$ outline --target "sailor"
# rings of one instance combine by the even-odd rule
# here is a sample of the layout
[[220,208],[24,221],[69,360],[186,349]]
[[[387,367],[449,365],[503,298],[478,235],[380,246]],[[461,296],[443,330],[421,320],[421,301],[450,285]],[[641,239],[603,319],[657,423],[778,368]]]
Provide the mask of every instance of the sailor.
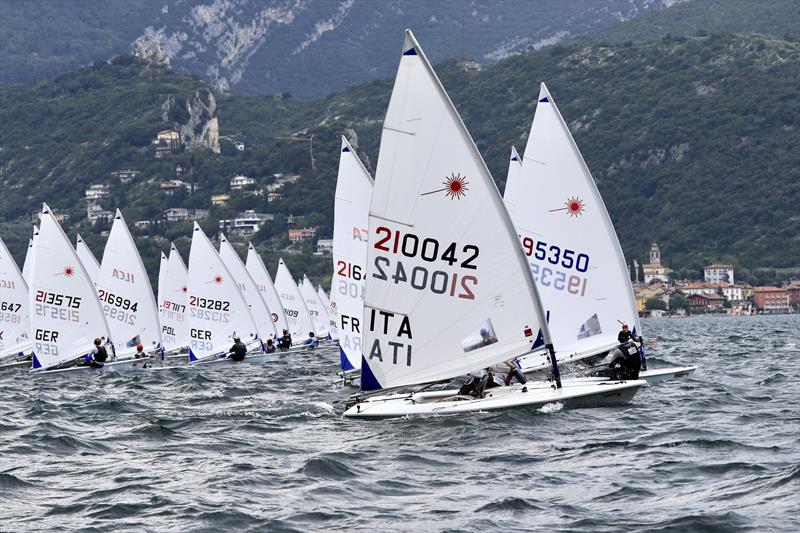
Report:
[[278,338],[278,348],[282,351],[287,351],[291,348],[292,344],[292,339],[291,335],[287,329],[283,329],[282,336]]
[[468,395],[478,398],[483,398],[483,392],[487,389],[501,386],[503,384],[499,378],[494,373],[494,369],[488,366],[482,376],[477,376],[473,374],[469,374],[468,380],[459,390],[458,394],[463,396]]
[[518,364],[515,359],[511,359],[513,360],[506,361],[506,365],[507,365],[509,369],[504,381],[504,385],[509,386],[512,382],[515,378],[519,383],[524,385],[527,381],[527,379],[524,375],[519,368]]
[[601,372],[613,380],[624,379],[638,379],[641,368],[641,359],[638,346],[635,342],[641,342],[641,337],[633,337],[626,324],[623,324],[618,336],[619,345],[610,351],[606,357],[601,363],[606,365],[607,371]]
[[238,362],[244,360],[247,352],[247,349],[245,345],[241,340],[239,336],[233,336],[234,343],[229,351],[229,358],[233,360]]
[[274,353],[275,351],[275,346],[272,339],[271,338],[266,341],[265,349],[264,347],[264,349],[265,353]]
[[308,338],[305,340],[303,344],[310,347],[311,349],[315,349],[319,344],[319,340],[315,337],[315,335],[313,331],[312,330],[309,334]]
[[95,368],[102,368],[104,364],[108,358],[108,354],[105,348],[102,344],[101,338],[96,338],[94,341],[94,346],[92,352],[88,361],[88,365]]
[[144,353],[144,349],[143,344],[139,343],[136,348],[137,350],[134,356],[137,359],[144,358],[148,356]]

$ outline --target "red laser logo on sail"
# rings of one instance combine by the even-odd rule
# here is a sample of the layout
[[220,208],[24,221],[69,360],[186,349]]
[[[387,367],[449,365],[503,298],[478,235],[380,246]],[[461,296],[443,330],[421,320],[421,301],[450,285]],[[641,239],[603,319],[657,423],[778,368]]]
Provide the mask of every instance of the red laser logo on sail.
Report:
[[63,275],[66,277],[72,277],[74,274],[74,270],[72,266],[66,266],[63,270]]
[[214,283],[218,284],[218,285],[222,283],[223,279],[221,275],[217,275],[214,279]]
[[460,199],[466,195],[466,191],[470,189],[466,186],[470,183],[466,179],[466,177],[460,174],[451,173],[451,175],[446,177],[442,184],[446,186],[443,188],[420,194],[423,196],[444,191],[446,196],[451,199]]
[[572,197],[567,199],[565,203],[566,207],[555,209],[550,210],[550,212],[565,211],[572,217],[576,217],[583,214],[585,207],[585,203],[578,197]]

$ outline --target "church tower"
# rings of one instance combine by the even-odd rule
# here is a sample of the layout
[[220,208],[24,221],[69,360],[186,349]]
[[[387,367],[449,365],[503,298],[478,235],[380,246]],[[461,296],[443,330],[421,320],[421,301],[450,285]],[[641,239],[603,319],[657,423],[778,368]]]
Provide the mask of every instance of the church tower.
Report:
[[651,245],[650,254],[650,265],[661,265],[661,260],[660,251],[658,246],[655,242]]

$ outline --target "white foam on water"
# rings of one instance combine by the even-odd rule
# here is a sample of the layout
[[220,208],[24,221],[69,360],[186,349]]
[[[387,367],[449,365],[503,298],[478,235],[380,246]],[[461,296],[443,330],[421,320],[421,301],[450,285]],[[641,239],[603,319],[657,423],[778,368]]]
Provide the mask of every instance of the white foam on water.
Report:
[[564,406],[561,402],[557,402],[553,403],[548,403],[541,407],[538,411],[545,414],[550,414],[558,412],[562,410]]

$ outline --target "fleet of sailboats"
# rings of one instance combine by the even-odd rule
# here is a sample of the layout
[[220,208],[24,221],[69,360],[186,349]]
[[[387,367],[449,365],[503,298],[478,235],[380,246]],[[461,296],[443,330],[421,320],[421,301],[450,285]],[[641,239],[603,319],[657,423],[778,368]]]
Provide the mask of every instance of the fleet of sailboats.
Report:
[[[600,193],[547,87],[542,83],[523,159],[512,146],[505,191],[502,198],[477,148],[414,35],[406,29],[402,54],[383,126],[375,181],[343,135],[334,205],[333,268],[329,295],[305,275],[297,283],[282,258],[273,279],[254,246],[249,243],[245,262],[225,235],[219,235],[219,251],[195,222],[187,267],[174,244],[160,258],[157,299],[133,238],[119,209],[115,214],[100,264],[79,234],[74,249],[47,205],[42,206],[40,228],[34,227],[21,271],[0,239],[0,367],[29,365],[35,374],[148,367],[166,354],[186,358],[188,366],[234,363],[227,355],[236,338],[246,343],[248,364],[279,359],[273,345],[290,333],[296,346],[323,339],[339,343],[341,375],[351,378],[360,374],[360,391],[350,397],[344,416],[364,418],[453,413],[561,403],[572,407],[627,403],[642,385],[691,374],[697,367],[647,368],[642,343],[640,379],[613,381],[603,377],[561,378],[560,367],[602,355],[617,347],[621,324],[630,325],[635,338],[642,331],[622,250]],[[469,395],[451,385],[463,377],[476,377],[506,367],[530,376]],[[105,364],[84,364],[103,346],[112,356]]]

